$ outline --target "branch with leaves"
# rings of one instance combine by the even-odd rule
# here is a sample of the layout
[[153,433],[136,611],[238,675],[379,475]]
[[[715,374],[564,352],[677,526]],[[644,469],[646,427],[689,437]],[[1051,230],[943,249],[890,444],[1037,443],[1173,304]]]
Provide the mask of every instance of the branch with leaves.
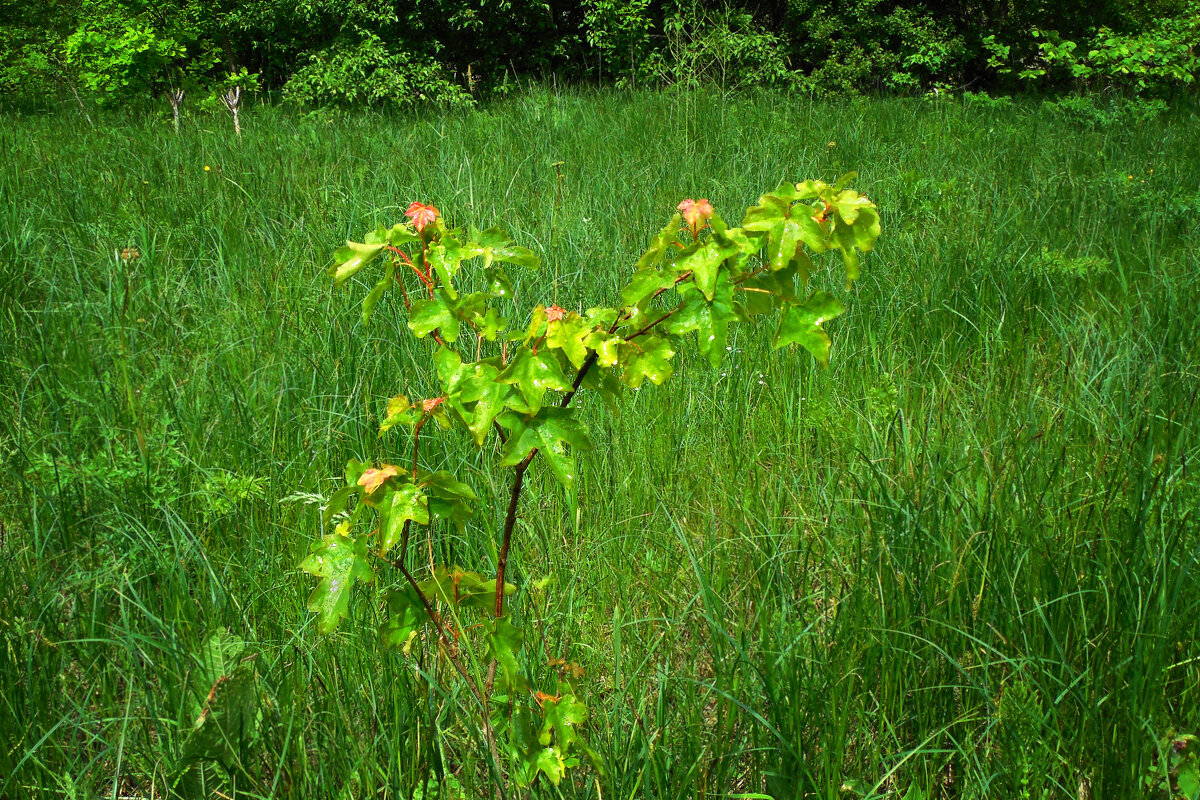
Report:
[[[722,362],[731,325],[774,315],[774,346],[802,345],[824,366],[830,358],[830,339],[823,325],[843,312],[845,306],[820,281],[829,272],[812,259],[827,252],[839,253],[846,288],[859,276],[860,253],[868,252],[881,232],[877,208],[866,196],[846,187],[853,173],[836,182],[783,183],[746,211],[739,227],[729,227],[707,200],[686,200],[650,243],[622,291],[619,306],[595,306],[581,313],[551,305],[520,311],[508,267],[538,268],[538,258],[498,229],[449,228],[436,207],[414,202],[407,210],[408,221],[377,230],[337,251],[329,273],[338,287],[368,268],[380,267],[381,275],[362,303],[362,321],[367,325],[387,292],[398,289],[410,332],[433,343],[432,362],[441,394],[419,402],[398,394],[388,402],[379,435],[407,427],[411,438],[411,466],[348,464],[344,485],[327,503],[321,521],[334,529],[315,542],[299,568],[321,579],[308,602],[322,632],[332,631],[348,613],[355,586],[375,583],[378,564],[394,567],[402,579],[385,593],[387,617],[379,632],[383,644],[405,650],[432,644],[454,667],[482,708],[482,725],[500,793],[508,783],[528,787],[542,775],[556,785],[582,755],[599,771],[603,765],[578,732],[587,715],[579,684],[581,670],[558,663],[554,693],[535,690],[522,665],[523,635],[506,610],[506,597],[515,592],[507,568],[526,473],[540,456],[563,491],[572,517],[577,511],[577,453],[593,448],[586,426],[571,403],[581,390],[593,391],[615,410],[624,389],[663,383],[674,373],[674,356],[694,332],[697,348],[715,368]],[[498,466],[514,469],[492,580],[455,565],[429,563],[419,581],[408,567],[411,526],[426,527],[428,542],[438,521],[464,529],[480,497],[450,472],[424,470],[419,450],[431,419],[441,431],[462,430],[481,449],[494,433],[500,440]]]

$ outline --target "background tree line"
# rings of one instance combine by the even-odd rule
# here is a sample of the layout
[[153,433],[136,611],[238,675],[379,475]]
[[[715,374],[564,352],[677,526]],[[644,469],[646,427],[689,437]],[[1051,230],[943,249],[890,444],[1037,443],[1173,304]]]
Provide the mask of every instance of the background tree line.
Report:
[[185,97],[228,106],[231,93],[265,90],[304,105],[405,105],[430,100],[445,104],[468,104],[483,93],[500,92],[527,78],[643,85],[779,85],[820,95],[862,91],[918,92],[941,88],[1002,89],[1031,85],[1163,92],[1193,84],[1200,38],[1200,0],[1056,0],[1047,3],[1010,0],[889,0],[737,0],[714,5],[681,0],[429,0],[418,3],[375,3],[364,0],[76,0],[0,0],[0,92],[10,104],[71,97],[83,107],[89,97],[109,104],[149,96],[169,99],[177,112]]

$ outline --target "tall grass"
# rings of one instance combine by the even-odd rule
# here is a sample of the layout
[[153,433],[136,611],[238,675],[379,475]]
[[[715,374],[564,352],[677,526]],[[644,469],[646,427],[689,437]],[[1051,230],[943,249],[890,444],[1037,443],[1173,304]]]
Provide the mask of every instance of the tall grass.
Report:
[[[534,90],[466,113],[308,118],[252,109],[240,142],[220,119],[197,118],[177,137],[160,120],[137,117],[12,116],[0,121],[0,452],[4,459],[0,522],[0,797],[161,797],[178,778],[183,742],[195,718],[205,641],[222,626],[250,643],[275,719],[250,768],[216,786],[241,797],[450,797],[485,793],[454,682],[433,680],[439,665],[380,650],[368,623],[322,639],[304,608],[309,582],[293,568],[321,526],[311,496],[328,495],[347,458],[382,459],[400,445],[374,436],[383,400],[401,389],[422,397],[432,388],[425,352],[387,307],[362,331],[354,298],[330,292],[322,271],[331,249],[420,200],[435,203],[454,224],[501,225],[544,257],[542,272],[519,281],[521,297],[571,307],[611,301],[642,247],[683,196],[706,196],[732,216],[782,179],[831,178],[851,168],[884,215],[884,233],[834,330],[834,365],[819,371],[805,354],[768,349],[769,330],[741,326],[719,371],[686,354],[672,383],[635,392],[619,415],[584,403],[597,451],[581,460],[581,519],[570,519],[551,479],[532,470],[511,568],[523,625],[544,629],[550,652],[586,667],[591,740],[608,762],[602,778],[582,769],[546,798],[899,797],[1134,797],[1163,762],[1163,738],[1200,729],[1198,528],[1200,150],[1194,110],[1104,131],[1073,125],[1037,106],[877,100],[814,103],[776,94],[558,94]],[[501,503],[434,545],[447,562],[487,565]],[[500,497],[506,480],[491,456],[449,443],[433,454]]]

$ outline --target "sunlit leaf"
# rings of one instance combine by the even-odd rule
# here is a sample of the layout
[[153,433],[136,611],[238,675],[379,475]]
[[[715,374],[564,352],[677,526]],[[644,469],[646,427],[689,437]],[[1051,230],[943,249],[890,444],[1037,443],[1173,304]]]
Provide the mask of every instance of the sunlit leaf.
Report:
[[501,383],[515,386],[525,401],[530,410],[535,411],[541,406],[544,395],[548,390],[569,391],[572,384],[567,380],[557,359],[551,351],[535,353],[529,348],[520,348],[512,357],[509,363],[495,380]]
[[690,254],[679,259],[674,266],[680,272],[692,271],[694,283],[708,300],[712,299],[718,271],[725,260],[739,254],[741,250],[739,242],[723,234],[713,232],[704,242],[701,247]]
[[357,482],[363,489],[367,495],[371,495],[390,478],[397,476],[401,471],[398,467],[389,464],[385,464],[378,468],[370,468],[362,472]]
[[596,355],[596,362],[599,366],[607,368],[615,365],[619,358],[619,346],[623,340],[621,336],[609,333],[602,329],[594,329],[587,334],[583,341],[586,347],[594,351]]
[[730,281],[728,270],[722,269],[715,283],[711,300],[706,298],[695,284],[685,284],[680,288],[681,305],[678,311],[664,323],[665,329],[672,334],[683,334],[693,331],[697,332],[698,348],[714,367],[718,366],[725,353],[728,325],[738,318],[733,303],[733,287]]
[[372,244],[358,243],[347,241],[346,246],[337,250],[334,255],[334,264],[328,271],[329,276],[334,280],[335,286],[340,286],[357,272],[376,258],[382,251],[385,245],[381,243]]
[[590,323],[574,312],[570,312],[561,319],[548,323],[545,343],[547,347],[561,349],[573,366],[578,369],[582,366],[588,355],[588,348],[584,340],[593,330]]
[[321,633],[328,633],[336,627],[340,620],[348,615],[350,593],[355,582],[370,583],[375,576],[368,559],[366,538],[353,539],[336,532],[325,536],[311,547],[308,555],[299,564],[300,569],[321,579],[308,600],[307,609],[311,612],[318,614],[318,628]]
[[451,237],[443,237],[438,243],[428,249],[427,258],[431,268],[439,276],[443,290],[451,300],[457,299],[458,295],[453,285],[453,279],[459,268],[461,254],[458,242]]
[[826,292],[816,292],[804,302],[786,306],[781,316],[773,347],[779,348],[789,344],[799,344],[809,351],[823,365],[827,365],[829,358],[830,339],[822,327],[823,323],[843,313],[845,307],[834,296]]
[[622,380],[632,388],[638,388],[647,378],[656,385],[661,385],[673,372],[673,366],[669,363],[675,352],[668,340],[659,336],[647,335],[633,341],[623,342],[620,348],[620,363],[623,367]]
[[543,724],[539,734],[539,742],[544,745],[551,745],[551,735],[553,731],[554,742],[562,752],[567,752],[576,739],[576,733],[573,727],[587,720],[587,707],[572,695],[566,695],[560,698],[548,698],[543,703]]
[[658,232],[652,239],[648,248],[638,260],[637,267],[641,270],[654,267],[660,263],[678,238],[682,222],[682,216],[676,212],[665,227]]
[[420,487],[410,482],[402,483],[386,494],[380,503],[379,524],[379,553],[384,554],[401,541],[404,525],[410,521],[423,525],[429,523],[429,501]]
[[624,306],[634,306],[663,289],[668,289],[674,285],[679,274],[675,269],[656,266],[638,269],[631,277],[621,293],[621,301]]
[[538,770],[547,776],[553,785],[558,786],[566,772],[566,765],[559,749],[554,747],[547,747],[538,752],[536,765]]
[[381,436],[393,427],[402,424],[412,427],[421,416],[421,412],[419,408],[413,406],[407,397],[401,394],[389,399],[386,409],[386,415],[380,426],[379,435]]
[[449,343],[457,340],[459,331],[459,320],[450,308],[446,298],[439,292],[434,297],[421,299],[413,302],[409,315],[408,327],[421,339],[436,330],[440,329],[442,338]]
[[592,444],[585,427],[574,415],[572,408],[543,407],[531,418],[509,411],[497,420],[511,433],[501,453],[501,466],[515,466],[535,450],[540,451],[550,467],[555,477],[566,490],[570,506],[573,512],[576,504],[575,486],[576,470],[573,452],[566,450],[567,446],[579,450],[591,450]]
[[481,232],[471,227],[468,236],[469,241],[463,245],[463,259],[483,256],[485,270],[495,261],[514,263],[533,269],[538,269],[539,260],[535,253],[527,248],[516,246],[500,228],[490,228]]

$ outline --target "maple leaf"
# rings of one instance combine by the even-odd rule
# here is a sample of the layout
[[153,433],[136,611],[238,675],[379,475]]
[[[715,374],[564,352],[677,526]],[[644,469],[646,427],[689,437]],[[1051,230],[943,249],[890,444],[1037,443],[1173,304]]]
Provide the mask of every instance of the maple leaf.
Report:
[[398,469],[392,465],[386,464],[378,469],[372,468],[364,471],[357,481],[358,485],[362,486],[367,494],[371,494],[377,489],[390,477],[394,477],[398,475]]
[[322,579],[309,598],[307,609],[318,614],[318,628],[323,634],[333,630],[341,619],[347,617],[351,590],[355,582],[370,583],[375,576],[367,557],[367,543],[365,538],[356,540],[336,532],[323,537],[321,541],[313,544],[307,556],[299,565],[299,569]]
[[418,232],[422,232],[427,225],[435,220],[440,214],[437,208],[431,205],[426,205],[415,201],[410,204],[404,215],[412,220],[415,228]]
[[688,225],[694,229],[701,223],[711,218],[715,212],[708,199],[696,200],[689,198],[681,202],[677,207],[682,214]]

